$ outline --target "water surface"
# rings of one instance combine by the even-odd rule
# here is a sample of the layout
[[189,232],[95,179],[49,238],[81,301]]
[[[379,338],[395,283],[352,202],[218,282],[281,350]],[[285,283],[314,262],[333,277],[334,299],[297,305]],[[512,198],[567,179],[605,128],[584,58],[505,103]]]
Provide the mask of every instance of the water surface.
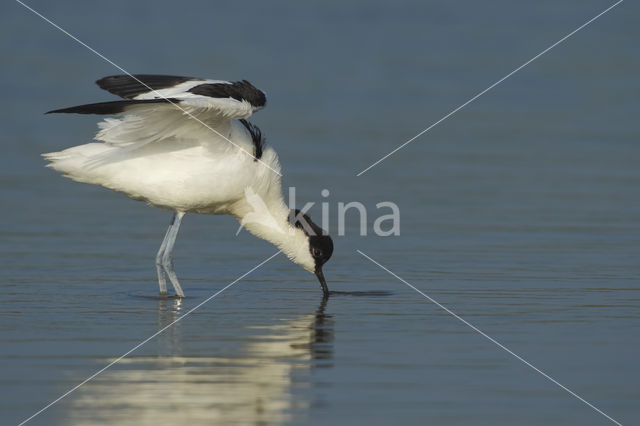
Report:
[[[269,106],[254,117],[281,156],[285,186],[296,185],[298,203],[316,201],[310,216],[319,217],[321,200],[330,203],[330,231],[337,233],[337,202],[362,201],[369,209],[368,236],[359,236],[356,211],[348,213],[346,235],[334,238],[336,251],[324,271],[334,295],[324,301],[315,278],[278,256],[32,420],[29,424],[293,424],[487,424],[609,424],[608,420],[356,252],[362,251],[625,425],[638,423],[640,302],[640,159],[638,113],[637,5],[627,1],[360,178],[355,174],[610,5],[603,1],[535,2],[325,2],[310,6],[284,2],[215,4],[204,2],[111,2],[98,8],[92,2],[31,2],[37,9],[131,72],[181,74],[251,81],[269,94]],[[44,168],[39,154],[88,141],[95,132],[95,117],[41,115],[49,109],[111,99],[91,82],[118,71],[19,6],[8,2],[2,6],[2,122],[0,267],[0,424],[19,423],[273,254],[276,249],[244,232],[236,238],[237,223],[231,218],[187,215],[177,243],[175,265],[188,298],[182,301],[158,298],[153,260],[171,215],[100,188],[73,183]],[[376,203],[389,199],[401,208],[401,236],[381,238],[372,234]]]

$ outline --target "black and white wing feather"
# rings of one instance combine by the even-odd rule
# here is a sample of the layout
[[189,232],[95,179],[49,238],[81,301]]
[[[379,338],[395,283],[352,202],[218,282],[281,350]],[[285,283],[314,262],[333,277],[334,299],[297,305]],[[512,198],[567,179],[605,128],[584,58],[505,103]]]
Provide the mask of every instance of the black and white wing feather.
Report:
[[246,80],[234,82],[187,77],[139,74],[131,76],[127,75],[120,75],[105,77],[96,82],[99,87],[128,100],[90,104],[51,111],[53,113],[107,114],[112,115],[124,112],[130,107],[137,105],[159,104],[166,103],[187,109],[201,109],[230,118],[246,118],[266,105],[266,95]]
[[99,87],[126,100],[89,104],[51,111],[49,113],[65,113],[121,115],[117,118],[107,118],[99,124],[100,131],[95,139],[115,145],[136,147],[155,141],[177,137],[186,138],[211,137],[212,130],[224,139],[229,137],[230,131],[229,121],[235,119],[245,119],[266,105],[266,95],[246,80],[235,82],[176,76],[140,74],[131,76],[127,75],[119,75],[102,78],[96,82]]
[[161,90],[175,87],[182,83],[189,82],[201,82],[205,80],[198,78],[177,76],[138,74],[133,76],[123,75],[108,76],[96,81],[96,84],[101,88],[113,94],[126,99],[134,99],[138,96],[154,90]]

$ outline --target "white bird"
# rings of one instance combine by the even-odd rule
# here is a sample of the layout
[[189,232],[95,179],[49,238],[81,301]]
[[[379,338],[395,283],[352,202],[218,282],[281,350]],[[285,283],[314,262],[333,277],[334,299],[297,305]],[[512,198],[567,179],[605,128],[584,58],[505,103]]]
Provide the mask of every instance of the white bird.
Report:
[[116,75],[97,80],[98,86],[125,99],[77,106],[48,112],[117,115],[99,122],[100,130],[95,137],[98,142],[75,146],[62,151],[43,154],[51,168],[76,181],[103,186],[159,208],[174,210],[174,215],[156,257],[156,267],[161,295],[167,295],[167,276],[179,298],[185,295],[173,267],[172,253],[181,222],[186,213],[233,215],[251,233],[274,244],[294,262],[317,276],[326,297],[329,293],[321,267],[332,256],[333,244],[329,235],[298,210],[289,210],[282,197],[280,166],[276,151],[266,144],[259,128],[245,120],[254,112],[266,105],[266,95],[245,80],[237,82],[160,75]]

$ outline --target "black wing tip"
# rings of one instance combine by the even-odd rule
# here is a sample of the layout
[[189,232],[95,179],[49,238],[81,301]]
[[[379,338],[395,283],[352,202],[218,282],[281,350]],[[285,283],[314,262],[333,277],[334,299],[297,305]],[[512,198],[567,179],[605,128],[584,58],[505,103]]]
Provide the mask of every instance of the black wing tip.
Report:
[[118,96],[129,99],[133,98],[141,94],[156,90],[172,87],[187,81],[202,81],[201,78],[156,74],[123,74],[119,75],[114,75],[103,77],[95,82],[100,88]]
[[126,77],[126,75],[110,75],[101,78],[97,80],[96,81],[95,83],[100,86],[102,84],[104,84],[104,82],[115,79],[119,79],[123,77]]
[[266,106],[267,101],[266,94],[261,90],[257,88],[251,83],[247,80],[242,80],[241,82],[244,86],[251,94],[252,99],[246,99],[256,108],[262,108]]
[[101,89],[105,90],[109,90],[109,88],[119,81],[122,81],[124,77],[129,77],[125,75],[112,75],[110,76],[106,76],[95,81],[95,82]]
[[174,104],[179,102],[179,99],[171,98],[166,99],[133,100],[125,100],[106,102],[87,104],[49,111],[44,114],[57,113],[95,114],[102,115],[115,115],[124,112],[127,107],[134,105],[160,103],[170,103]]
[[198,85],[188,90],[190,92],[194,94],[216,98],[232,98],[238,101],[247,101],[256,109],[263,108],[266,104],[266,94],[254,86],[247,80],[243,80],[230,83],[206,83]]
[[87,105],[83,105],[65,108],[53,110],[48,111],[43,114],[47,115],[45,114],[64,113],[78,113],[82,114],[84,112],[81,112],[82,108],[94,104],[89,104]]
[[100,84],[100,82],[119,81],[128,81],[131,79],[144,81],[145,79],[160,80],[172,80],[179,79],[187,81],[190,80],[195,80],[199,81],[204,80],[201,78],[185,76],[180,76],[164,74],[116,74],[103,77],[97,80],[96,79],[96,84]]

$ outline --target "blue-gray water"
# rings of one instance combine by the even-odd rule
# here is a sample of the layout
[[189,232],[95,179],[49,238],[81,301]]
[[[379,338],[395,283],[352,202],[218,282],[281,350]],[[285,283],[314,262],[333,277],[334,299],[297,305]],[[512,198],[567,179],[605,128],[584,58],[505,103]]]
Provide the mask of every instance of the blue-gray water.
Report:
[[[640,240],[640,110],[637,5],[628,0],[361,177],[355,174],[613,3],[605,1],[475,2],[244,2],[166,1],[52,2],[32,0],[32,6],[130,72],[178,74],[236,80],[246,78],[267,92],[270,105],[253,118],[281,154],[286,186],[296,185],[298,202],[316,201],[311,217],[320,216],[322,200],[329,203],[332,233],[336,231],[337,202],[361,201],[369,208],[368,236],[359,236],[357,214],[349,212],[345,237],[335,237],[336,251],[324,270],[331,289],[355,294],[336,294],[324,304],[315,279],[280,255],[32,420],[29,424],[268,424],[437,424],[441,425],[604,424],[613,423],[354,251],[361,250],[623,424],[639,424]],[[237,222],[227,217],[186,216],[176,247],[176,268],[188,297],[181,302],[158,299],[153,260],[171,215],[109,191],[68,181],[45,167],[39,154],[90,141],[95,131],[96,116],[43,116],[50,109],[115,98],[95,87],[94,79],[120,72],[18,4],[10,1],[0,5],[2,121],[0,256],[0,424],[19,423],[274,253],[276,249],[245,232],[236,237]],[[383,238],[372,234],[377,202],[389,200],[401,208],[401,236]]]

